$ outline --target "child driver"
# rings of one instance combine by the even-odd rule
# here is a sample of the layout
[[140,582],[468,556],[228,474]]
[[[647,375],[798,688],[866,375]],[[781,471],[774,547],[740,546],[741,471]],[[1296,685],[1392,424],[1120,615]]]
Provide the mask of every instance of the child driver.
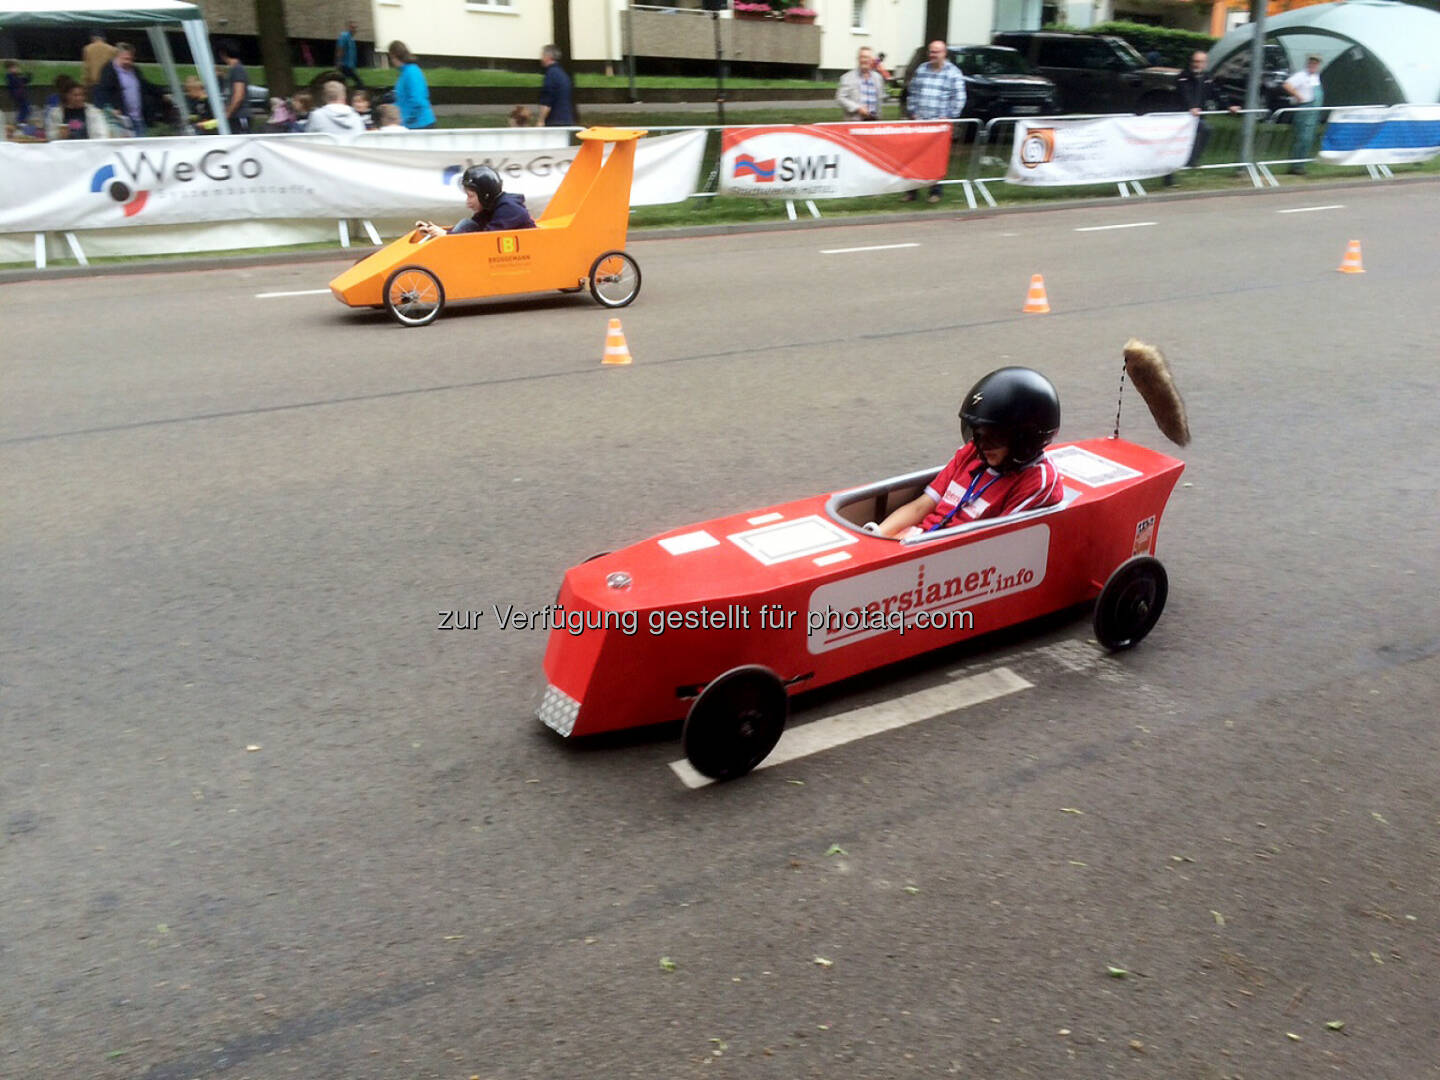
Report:
[[1006,367],[987,374],[967,393],[959,413],[966,442],[920,496],[889,514],[878,526],[867,526],[867,531],[903,540],[974,520],[993,518],[1057,504],[1064,494],[1058,471],[1043,452],[1060,427],[1060,406],[1055,388],[1045,376],[1029,368]]

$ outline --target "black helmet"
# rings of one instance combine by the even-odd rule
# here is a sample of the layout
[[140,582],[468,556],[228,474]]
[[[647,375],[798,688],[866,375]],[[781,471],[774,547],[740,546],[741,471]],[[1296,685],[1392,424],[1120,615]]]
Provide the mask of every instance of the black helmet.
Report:
[[495,169],[487,164],[468,167],[463,175],[461,183],[463,189],[474,190],[483,211],[493,210],[503,191],[503,182]]
[[1003,443],[1009,450],[1007,458],[998,468],[1000,472],[1014,471],[1038,459],[1059,429],[1061,417],[1058,395],[1052,383],[1039,372],[1023,367],[1005,367],[989,373],[977,382],[963,400],[959,415],[965,440],[974,442],[977,428],[985,429],[988,442]]

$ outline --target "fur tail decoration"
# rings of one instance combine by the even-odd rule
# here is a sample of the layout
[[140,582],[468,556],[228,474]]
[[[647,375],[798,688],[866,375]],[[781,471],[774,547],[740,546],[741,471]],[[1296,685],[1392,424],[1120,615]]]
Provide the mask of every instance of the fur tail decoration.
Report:
[[1185,446],[1191,441],[1185,407],[1163,356],[1157,348],[1132,338],[1124,347],[1125,369],[1136,389],[1144,400],[1162,433],[1178,446]]

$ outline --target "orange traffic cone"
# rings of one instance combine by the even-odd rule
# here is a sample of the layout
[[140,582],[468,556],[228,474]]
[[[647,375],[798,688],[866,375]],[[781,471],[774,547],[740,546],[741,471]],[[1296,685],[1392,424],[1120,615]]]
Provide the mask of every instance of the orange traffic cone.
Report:
[[1026,300],[1023,309],[1023,313],[1050,313],[1050,308],[1042,275],[1037,273],[1032,275]]
[[1363,266],[1360,241],[1356,240],[1350,240],[1342,262],[1338,268],[1339,272],[1351,274],[1365,273]]
[[632,358],[618,318],[610,318],[608,326],[602,365],[627,365],[632,363]]

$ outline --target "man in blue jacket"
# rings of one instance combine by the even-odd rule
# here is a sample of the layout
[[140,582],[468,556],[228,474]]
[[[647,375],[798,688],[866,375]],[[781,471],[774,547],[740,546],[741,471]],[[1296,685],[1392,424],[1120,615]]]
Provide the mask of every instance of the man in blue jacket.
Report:
[[542,49],[541,58],[544,75],[539,102],[540,106],[536,124],[546,126],[574,126],[576,122],[573,100],[573,90],[571,78],[560,66],[561,52],[557,45],[549,44]]
[[406,45],[401,40],[392,41],[387,50],[391,63],[399,69],[394,89],[395,103],[401,112],[402,124],[411,131],[436,127],[436,120],[429,98],[428,85],[421,69]]
[[448,230],[431,222],[419,221],[415,226],[429,237],[480,231],[504,231],[533,228],[537,226],[526,208],[523,195],[504,192],[501,178],[494,168],[486,165],[468,167],[462,178],[462,186],[465,190],[467,206],[473,213],[472,217],[463,219]]

